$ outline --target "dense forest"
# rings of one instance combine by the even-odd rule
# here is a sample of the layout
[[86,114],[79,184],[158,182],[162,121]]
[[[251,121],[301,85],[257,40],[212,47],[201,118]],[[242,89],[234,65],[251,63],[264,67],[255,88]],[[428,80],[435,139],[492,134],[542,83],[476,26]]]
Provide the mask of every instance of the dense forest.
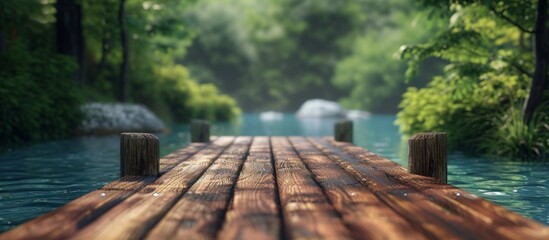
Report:
[[[189,27],[197,34],[195,39],[181,62],[201,81],[215,84],[235,98],[246,111],[264,110],[295,111],[305,100],[317,97],[340,101],[346,107],[384,113],[395,113],[407,84],[403,77],[406,70],[406,63],[395,58],[394,54],[402,44],[416,44],[424,41],[440,27],[442,22],[433,21],[418,9],[411,0],[367,1],[341,0],[337,1],[325,0],[278,0],[266,1],[244,0],[202,0],[185,10],[184,15]],[[433,74],[441,72],[443,62],[434,60],[423,65],[422,80],[410,82],[412,86],[423,86]]]
[[239,112],[236,102],[229,96],[220,94],[216,86],[209,84],[200,84],[193,79],[186,67],[176,62],[176,56],[183,55],[192,38],[192,34],[185,26],[181,10],[186,8],[187,1],[164,1],[160,4],[151,1],[123,0],[20,0],[0,2],[0,103],[0,143],[11,143],[65,136],[73,132],[80,123],[82,117],[78,107],[85,102],[132,102],[146,105],[166,121],[186,121],[192,118],[203,118],[213,120],[227,120],[235,117]]
[[546,0],[420,0],[268,0],[19,0],[0,2],[0,144],[51,138],[69,135],[81,121],[79,106],[87,102],[131,102],[145,105],[167,122],[183,122],[193,118],[216,120],[234,119],[241,111],[295,111],[306,99],[319,98],[337,101],[347,108],[360,109],[376,113],[398,113],[397,122],[403,135],[423,131],[447,131],[454,147],[493,154],[535,157],[543,156],[549,150],[549,101],[547,95],[548,33]]

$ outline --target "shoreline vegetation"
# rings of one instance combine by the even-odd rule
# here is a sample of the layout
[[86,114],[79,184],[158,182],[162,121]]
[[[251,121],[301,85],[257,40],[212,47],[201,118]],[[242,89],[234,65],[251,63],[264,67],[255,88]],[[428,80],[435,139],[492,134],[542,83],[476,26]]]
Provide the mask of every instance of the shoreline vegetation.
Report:
[[[95,102],[117,103],[123,102],[141,104],[148,107],[165,122],[179,122],[197,118],[225,121],[235,118],[240,112],[235,100],[219,92],[218,88],[212,84],[197,82],[183,65],[176,62],[175,53],[184,51],[190,39],[189,32],[176,22],[182,22],[176,12],[164,11],[158,16],[157,4],[146,8],[143,1],[128,1],[119,6],[117,1],[73,1],[69,0],[45,1],[26,0],[22,1],[1,1],[2,14],[0,21],[0,129],[0,147],[28,142],[67,137],[82,134],[80,130],[85,113],[80,110],[85,104]],[[119,24],[124,24],[130,39],[126,45],[118,38],[122,32]],[[166,1],[163,7],[170,9],[183,7],[181,1]],[[123,70],[119,67],[125,60],[129,66],[124,80],[120,76]],[[125,9],[124,21],[120,21],[120,7]],[[121,55],[122,51],[129,56],[126,60]],[[61,24],[57,19],[64,19]]]
[[143,105],[167,124],[185,122],[198,118],[213,121],[232,121],[243,111],[296,111],[306,100],[320,98],[337,102],[347,109],[358,109],[366,112],[395,114],[402,134],[409,135],[419,132],[443,131],[448,133],[450,146],[457,149],[515,159],[530,160],[546,159],[549,151],[548,35],[547,0],[508,0],[502,1],[456,0],[390,0],[386,1],[320,0],[191,0],[23,0],[0,1],[0,147],[71,136],[78,132],[84,118],[81,107],[94,102]]
[[435,77],[423,88],[409,88],[404,95],[396,121],[403,133],[410,133],[426,131],[444,131],[448,133],[450,145],[473,152],[487,153],[505,158],[532,160],[546,159],[549,154],[549,96],[548,85],[549,29],[547,25],[547,0],[521,1],[445,1],[423,0],[420,3],[432,13],[444,16],[448,26],[429,40],[417,45],[401,47],[399,55],[409,62],[407,76],[412,82],[421,61],[435,57],[447,61],[443,73]]

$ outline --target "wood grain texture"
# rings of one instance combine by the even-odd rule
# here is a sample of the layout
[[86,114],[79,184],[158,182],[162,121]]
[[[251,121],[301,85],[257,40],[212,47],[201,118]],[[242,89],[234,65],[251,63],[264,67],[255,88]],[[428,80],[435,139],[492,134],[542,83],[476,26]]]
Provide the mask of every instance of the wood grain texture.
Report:
[[450,211],[442,207],[431,200],[429,196],[423,194],[416,189],[407,185],[401,183],[384,172],[374,168],[369,162],[361,161],[344,152],[340,149],[332,145],[318,139],[311,139],[317,148],[324,152],[339,164],[343,168],[357,179],[366,187],[376,194],[376,196],[409,222],[419,227],[428,236],[432,238],[443,239],[505,239],[505,237],[493,229],[485,228],[479,228],[477,224]]
[[[133,194],[137,191],[156,179],[152,177],[126,176],[110,183],[95,191],[89,193],[72,201],[61,207],[23,224],[18,226],[10,231],[0,235],[0,239],[64,239],[75,234],[79,230],[114,206]],[[160,160],[161,174],[170,169],[176,164],[185,161],[209,144],[194,144],[166,156]]]
[[252,139],[251,137],[238,137],[235,141],[213,164],[201,177],[167,213],[157,225],[148,233],[146,239],[168,239],[173,238],[184,239],[213,239],[221,225],[229,202],[232,196],[233,189],[241,168],[248,153]]
[[522,239],[549,239],[549,227],[543,225],[448,184],[442,184],[433,178],[409,173],[402,166],[349,143],[326,139],[295,137],[219,137],[210,143],[194,143],[160,159],[160,178],[132,176],[123,177],[62,207],[0,235],[0,239],[226,239]]
[[122,133],[120,136],[120,177],[129,176],[151,176],[155,177],[159,176],[159,139],[154,134],[144,133]]
[[271,141],[280,199],[286,238],[299,239],[352,239],[352,235],[343,222],[341,218],[330,203],[326,196],[313,178],[312,174],[306,167],[286,138],[282,137],[272,137]]
[[433,133],[418,133],[409,138],[408,142],[409,146],[408,155],[408,167],[410,173],[431,177],[436,179],[443,183],[447,183],[447,137],[446,133],[441,133],[435,132]]
[[480,197],[448,184],[441,184],[433,178],[410,174],[407,174],[406,169],[394,162],[358,147],[348,144],[336,142],[332,140],[326,140],[331,144],[340,148],[347,153],[362,161],[366,161],[371,164],[376,170],[384,172],[388,175],[404,184],[412,187],[429,197],[436,203],[454,214],[461,216],[483,228],[494,229],[499,233],[510,239],[549,239],[549,227],[520,215],[500,206],[494,204]]
[[335,208],[341,215],[345,223],[353,232],[355,239],[427,239],[420,231],[417,231],[417,227],[409,223],[382,202],[370,191],[362,186],[358,180],[351,176],[336,163],[331,159],[312,145],[309,141],[302,137],[292,137],[290,140],[300,156],[308,167],[313,173],[315,180],[320,183]]
[[271,163],[272,159],[269,137],[254,137],[249,153],[236,184],[233,197],[227,211],[225,221],[221,230],[217,235],[221,239],[280,239],[281,229],[281,223],[277,198],[276,186],[274,174],[274,170]]
[[154,178],[138,177],[124,177],[119,180],[109,184],[110,188],[97,190],[89,193],[53,211],[25,223],[1,235],[0,239],[8,239],[12,240],[19,239],[64,239],[74,234],[87,224],[118,203],[130,196],[143,186],[154,180]]
[[179,164],[170,171],[128,198],[123,201],[105,213],[71,237],[73,239],[138,239],[143,237],[162,217],[175,203],[185,191],[189,189],[221,154],[225,149],[231,145],[234,139],[233,137],[221,137],[209,145],[209,147],[192,156],[190,159]]
[[167,155],[160,159],[159,163],[160,167],[159,171],[161,175],[162,175],[169,171],[182,162],[188,159],[197,152],[207,147],[210,143],[192,143],[187,146]]

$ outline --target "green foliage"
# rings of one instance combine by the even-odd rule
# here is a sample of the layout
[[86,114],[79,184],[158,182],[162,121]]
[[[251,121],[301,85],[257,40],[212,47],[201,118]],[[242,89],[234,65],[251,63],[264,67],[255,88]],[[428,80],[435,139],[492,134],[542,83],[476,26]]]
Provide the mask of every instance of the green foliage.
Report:
[[52,24],[55,20],[54,16],[55,10],[53,6],[54,1],[20,0],[22,1],[0,1],[0,39],[3,44],[0,49],[0,145],[8,145],[37,140],[66,136],[77,127],[81,119],[81,115],[78,108],[81,102],[80,91],[73,81],[72,76],[76,68],[75,63],[69,59],[53,52],[54,38]]
[[[426,59],[433,57],[441,58],[449,62],[443,75],[435,77],[425,88],[409,88],[405,94],[397,120],[402,132],[408,134],[426,131],[447,131],[452,145],[463,149],[480,151],[510,157],[540,157],[548,151],[547,136],[547,107],[539,109],[535,120],[528,124],[523,122],[519,109],[527,95],[531,80],[530,75],[534,66],[532,47],[528,40],[531,35],[499,15],[503,13],[517,19],[534,19],[531,2],[505,1],[493,6],[492,2],[474,1],[458,1],[465,5],[449,4],[449,9],[452,14],[449,20],[449,26],[429,41],[413,46],[402,46],[400,56],[409,60],[408,79],[417,75],[419,65]],[[509,8],[518,4],[524,9],[517,12]],[[440,2],[422,1],[432,5],[438,6]]]
[[[350,92],[349,96],[340,100],[344,106],[376,112],[392,113],[397,111],[398,104],[401,100],[401,95],[405,92],[407,84],[403,78],[406,67],[405,63],[393,55],[402,44],[416,44],[427,39],[436,28],[435,24],[431,24],[427,22],[426,16],[417,10],[411,9],[409,4],[392,4],[392,14],[376,16],[381,25],[371,25],[367,31],[352,44],[354,50],[349,56],[342,59],[337,64],[333,82],[336,86]],[[442,67],[440,61],[433,59],[426,64],[422,68],[424,74],[417,80],[411,82],[412,86],[424,86],[427,79],[432,77],[433,73],[438,73],[437,69]],[[379,11],[380,6],[367,11]]]
[[549,101],[545,101],[547,102],[537,109],[532,120],[527,124],[524,122],[520,107],[511,107],[506,111],[496,115],[492,120],[492,125],[495,126],[491,131],[484,134],[482,141],[479,145],[482,150],[502,156],[519,156],[523,159],[544,158],[549,148]]
[[[214,83],[224,91],[236,97],[241,106],[247,110],[262,110],[269,109],[295,111],[306,99],[317,98],[339,100],[348,107],[357,108],[378,112],[395,112],[406,84],[401,77],[406,69],[405,64],[392,56],[402,44],[414,44],[427,38],[437,24],[429,24],[411,0],[365,1],[343,0],[277,0],[269,1],[247,0],[203,0],[194,4],[183,13],[196,37],[182,61],[201,82]],[[439,64],[434,61],[424,67],[426,77],[440,69]],[[414,86],[423,86],[425,81],[413,81]]]
[[295,110],[305,100],[316,97],[335,99],[343,96],[344,92],[333,87],[330,81],[334,73],[336,62],[351,51],[350,44],[353,38],[359,35],[365,22],[363,9],[367,4],[346,0],[339,1],[317,0],[277,0],[273,1],[241,0],[206,0],[199,1],[185,12],[190,27],[197,36],[183,60],[192,73],[202,77],[201,82],[215,83],[224,91],[236,97],[241,105],[248,110],[276,109],[281,110]]
[[524,83],[515,76],[511,76],[489,72],[481,74],[479,78],[462,74],[463,69],[449,64],[444,75],[435,77],[424,89],[409,88],[405,94],[400,106],[401,110],[397,115],[397,123],[401,128],[401,132],[410,134],[418,132],[437,131],[447,131],[451,145],[459,145],[467,147],[476,147],[482,140],[482,136],[490,129],[494,128],[493,119],[498,117],[497,110],[514,102],[518,99],[524,99],[525,93],[516,90],[524,88]]
[[76,67],[73,61],[64,57],[55,55],[50,52],[41,50],[30,51],[20,44],[13,45],[0,55],[0,113],[0,145],[4,145],[65,136],[77,127],[81,120],[81,114],[78,108],[81,102],[78,89],[72,81],[71,76]]
[[[55,0],[19,0],[15,1],[0,1],[0,103],[0,145],[67,136],[77,128],[81,120],[80,105],[85,101],[114,101],[115,80],[118,76],[121,54],[118,18],[118,0],[75,0],[74,2],[81,5],[84,17],[82,20],[86,45],[86,66],[78,66],[69,58],[55,54]],[[126,7],[131,56],[130,89],[132,101],[145,104],[165,118],[177,121],[186,121],[192,118],[203,118],[211,120],[230,120],[240,113],[234,100],[228,96],[220,94],[214,85],[200,85],[190,77],[185,67],[173,63],[175,56],[183,56],[192,39],[191,33],[187,30],[181,13],[191,1],[168,0],[158,1],[128,0]],[[87,77],[77,85],[73,79],[77,67],[87,70]]]
[[[178,57],[184,56],[192,38],[181,13],[193,1],[180,1],[176,0],[154,1],[128,0],[126,6],[128,31],[130,39],[130,97],[132,101],[144,104],[164,119],[170,121],[188,121],[192,118],[201,118],[221,121],[234,119],[239,113],[239,109],[231,98],[225,95],[220,95],[216,87],[212,85],[200,85],[190,75],[185,66],[173,62]],[[84,8],[88,14],[84,20],[85,33],[88,46],[93,53],[94,57],[89,67],[93,72],[87,85],[91,89],[86,91],[87,100],[97,101],[112,100],[115,87],[112,80],[118,77],[118,67],[121,61],[117,13],[118,1],[108,0],[83,0]]]
[[205,119],[213,121],[223,121],[235,119],[240,113],[235,101],[227,95],[220,94],[215,86],[211,84],[199,84],[194,81],[185,67],[171,63],[166,63],[153,69],[154,82],[149,78],[136,79],[137,81],[133,82],[134,97],[141,100],[146,104],[153,107],[163,116],[177,122],[186,121],[193,119]]

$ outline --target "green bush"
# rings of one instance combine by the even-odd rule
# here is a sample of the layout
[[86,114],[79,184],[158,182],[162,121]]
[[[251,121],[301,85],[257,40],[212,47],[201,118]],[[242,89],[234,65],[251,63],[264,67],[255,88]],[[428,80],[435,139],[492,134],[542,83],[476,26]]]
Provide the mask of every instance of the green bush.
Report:
[[[451,145],[465,150],[482,152],[510,158],[521,159],[543,157],[549,150],[547,139],[548,134],[547,119],[548,110],[546,106],[539,107],[534,120],[528,123],[524,122],[520,110],[528,93],[535,64],[534,56],[531,51],[533,47],[527,40],[529,35],[493,12],[490,8],[510,8],[509,2],[499,2],[495,7],[492,3],[466,2],[459,4],[450,0],[448,9],[452,16],[448,20],[448,28],[441,31],[424,43],[413,46],[403,46],[400,51],[401,56],[409,61],[407,76],[412,79],[418,69],[419,63],[428,58],[435,57],[449,61],[444,74],[433,79],[425,89],[410,88],[404,95],[397,121],[403,133],[409,134],[422,131],[448,131]],[[512,12],[532,23],[535,17],[533,11],[520,12]],[[519,7],[531,7],[530,3],[517,1]]]
[[192,119],[205,119],[213,121],[221,121],[232,120],[241,113],[234,99],[226,95],[220,94],[216,86],[212,84],[199,84],[192,79],[187,69],[180,65],[170,63],[166,63],[152,69],[150,76],[145,74],[138,78],[134,79],[132,96],[134,101],[142,103],[149,107],[163,118],[178,122],[187,122]]
[[479,146],[481,150],[501,156],[517,156],[523,159],[545,158],[549,150],[549,99],[544,104],[537,109],[532,120],[527,125],[523,120],[523,116],[519,106],[512,106],[507,110],[497,115],[492,121],[493,127],[490,132],[485,134]]
[[42,50],[35,50],[31,51],[25,48],[23,44],[15,45],[15,44],[0,54],[0,145],[16,144],[21,142],[60,137],[65,136],[78,126],[82,118],[79,108],[81,101],[79,94],[79,90],[71,78],[76,66],[74,62],[64,57]]
[[461,74],[457,72],[472,71],[468,66],[456,66],[450,65],[446,70],[445,75],[436,77],[423,89],[411,88],[404,94],[397,117],[397,123],[404,134],[412,134],[417,132],[444,131],[448,133],[450,144],[462,150],[484,152],[491,154],[509,157],[542,157],[549,149],[549,144],[547,140],[549,136],[548,116],[549,108],[547,103],[538,109],[534,120],[529,124],[523,123],[520,107],[526,95],[528,80],[516,75],[511,75],[490,71],[480,74],[478,79],[470,78],[471,74]]

